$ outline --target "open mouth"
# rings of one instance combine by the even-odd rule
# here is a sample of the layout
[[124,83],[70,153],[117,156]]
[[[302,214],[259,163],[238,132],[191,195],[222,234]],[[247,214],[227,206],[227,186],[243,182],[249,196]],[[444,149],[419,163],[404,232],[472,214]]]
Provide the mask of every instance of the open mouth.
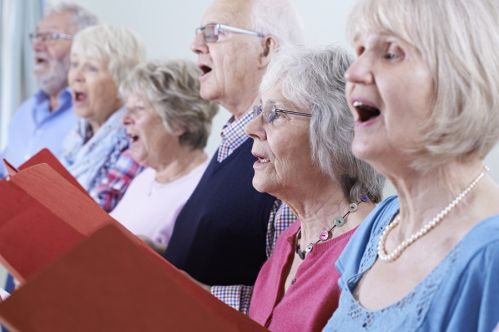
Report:
[[87,96],[85,93],[78,91],[74,91],[74,100],[77,102],[84,102],[82,101],[86,100]]
[[128,133],[127,135],[128,135],[129,140],[131,143],[135,143],[139,140],[139,136],[137,135],[132,134]]
[[255,158],[256,156],[257,161],[256,162],[261,164],[265,164],[270,162],[270,159],[268,159],[258,154],[254,153],[252,153]]
[[367,105],[363,103],[360,101],[355,101],[351,104],[356,110],[359,116],[358,120],[362,123],[366,122],[374,118],[379,117],[380,113],[379,109],[373,106]]
[[210,72],[211,72],[212,68],[206,65],[199,65],[200,70],[202,71],[202,75],[206,75],[207,74]]
[[35,65],[42,65],[48,63],[47,59],[43,57],[36,57],[35,60]]

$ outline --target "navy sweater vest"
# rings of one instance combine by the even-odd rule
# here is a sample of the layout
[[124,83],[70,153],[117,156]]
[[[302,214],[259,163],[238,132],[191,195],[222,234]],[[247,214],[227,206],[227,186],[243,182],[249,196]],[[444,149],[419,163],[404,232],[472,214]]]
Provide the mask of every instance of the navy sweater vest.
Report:
[[217,152],[213,157],[198,185],[177,218],[171,238],[164,257],[181,270],[185,271],[195,279],[207,285],[253,285],[260,269],[266,258],[266,234],[270,214],[275,198],[267,194],[257,192],[252,185],[254,157],[251,155],[252,139],[248,139],[237,149],[220,163],[216,160]]

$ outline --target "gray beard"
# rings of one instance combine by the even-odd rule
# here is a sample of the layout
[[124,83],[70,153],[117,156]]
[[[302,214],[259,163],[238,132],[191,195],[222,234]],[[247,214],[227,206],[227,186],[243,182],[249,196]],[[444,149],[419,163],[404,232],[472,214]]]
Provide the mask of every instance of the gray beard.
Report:
[[67,86],[68,63],[68,59],[64,59],[60,61],[53,60],[50,67],[49,71],[45,74],[39,75],[37,77],[41,90],[50,95],[54,95],[58,93],[62,90]]

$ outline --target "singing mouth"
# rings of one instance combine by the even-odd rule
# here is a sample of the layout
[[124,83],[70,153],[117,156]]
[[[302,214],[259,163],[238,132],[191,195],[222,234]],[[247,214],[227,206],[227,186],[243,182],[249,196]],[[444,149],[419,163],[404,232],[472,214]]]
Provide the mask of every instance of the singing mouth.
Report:
[[353,101],[352,105],[356,110],[359,116],[358,120],[362,123],[370,120],[380,115],[380,110],[377,108],[373,106],[365,104],[363,102],[356,100],[357,101]]
[[212,68],[208,66],[203,64],[204,65],[199,65],[199,68],[202,72],[202,76],[207,74],[212,71]]

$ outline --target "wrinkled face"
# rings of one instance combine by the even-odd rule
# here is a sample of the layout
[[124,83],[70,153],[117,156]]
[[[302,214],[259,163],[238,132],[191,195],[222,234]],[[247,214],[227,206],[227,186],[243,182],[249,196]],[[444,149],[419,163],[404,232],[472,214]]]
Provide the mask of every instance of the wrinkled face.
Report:
[[[200,79],[201,88],[200,92],[202,97],[207,100],[215,101],[225,106],[235,104],[246,98],[246,94],[254,94],[259,85],[261,77],[261,72],[258,68],[259,55],[262,51],[261,38],[257,37],[227,32],[222,33],[217,42],[211,43],[206,43],[201,33],[195,36],[192,45],[192,49],[198,56],[198,65],[202,72]],[[202,19],[201,26],[211,23],[218,23],[245,29],[250,29],[249,19],[251,2],[243,0],[216,0],[207,11]]]
[[92,124],[98,127],[104,123],[113,113],[121,107],[121,103],[116,85],[111,74],[108,69],[107,61],[88,57],[72,52],[71,55],[70,68],[68,76],[69,85],[72,91],[73,103],[75,113],[80,117],[84,118]]
[[165,160],[171,159],[179,144],[179,139],[180,133],[169,133],[164,125],[160,116],[146,97],[140,94],[131,94],[127,97],[126,104],[126,112],[123,121],[131,144],[130,149],[134,160],[143,165],[157,169],[158,165],[163,164]]
[[407,155],[407,149],[415,148],[418,140],[421,136],[420,128],[425,124],[433,105],[433,88],[431,74],[416,48],[392,34],[371,32],[359,35],[355,41],[355,46],[357,58],[348,70],[345,76],[347,81],[346,92],[348,102],[355,119],[355,135],[352,147],[354,155],[361,159],[379,164],[396,163],[411,157]]
[[[262,114],[252,120],[246,127],[246,133],[254,139],[252,153],[257,159],[254,164],[254,172],[253,185],[257,191],[269,193],[280,198],[287,197],[289,193],[303,190],[303,178],[312,176],[319,169],[313,165],[309,140],[309,134],[310,118],[301,116],[276,113],[276,117],[272,123],[267,123]],[[271,90],[261,95],[262,107],[271,109],[273,105],[281,109],[298,112],[311,113],[307,110],[302,110],[295,107],[284,99],[280,91],[280,86],[276,86]]]
[[[67,76],[69,61],[69,55],[71,47],[71,40],[66,40],[62,39],[41,41],[40,39],[35,39],[32,44],[35,57],[34,62],[34,74],[39,82],[41,89],[50,95],[56,94],[67,86]],[[76,31],[72,24],[72,16],[69,12],[52,13],[45,17],[39,24],[36,30],[37,34],[56,32],[74,35]]]

